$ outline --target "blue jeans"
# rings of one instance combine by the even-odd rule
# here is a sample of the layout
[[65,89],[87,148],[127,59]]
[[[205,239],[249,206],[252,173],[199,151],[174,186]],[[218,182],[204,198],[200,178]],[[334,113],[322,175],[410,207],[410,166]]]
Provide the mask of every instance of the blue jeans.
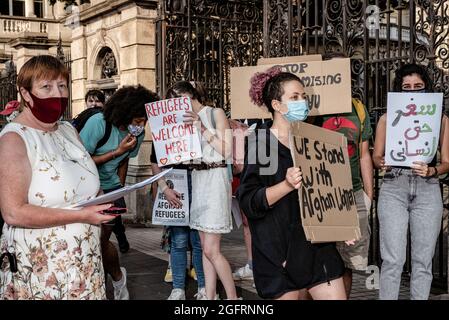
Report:
[[199,234],[197,230],[191,229],[188,227],[179,227],[171,226],[171,265],[173,277],[173,288],[185,289],[185,282],[187,263],[187,250],[190,237],[190,241],[192,250],[192,261],[196,272],[197,278],[198,288],[205,287],[205,281],[202,260],[202,249]]
[[402,271],[406,260],[407,230],[410,225],[411,243],[411,260],[412,268],[410,286],[410,299],[415,300],[428,299],[432,281],[432,261],[438,236],[440,232],[443,210],[441,192],[438,178],[424,178],[413,174],[410,169],[403,169],[395,168],[385,174],[380,192],[378,206],[378,215],[380,227],[380,248],[382,261],[380,281],[379,299],[384,300],[394,300],[398,299]]
[[[197,283],[199,288],[205,287],[205,280],[202,259],[202,249],[199,234],[197,230],[191,229],[187,226],[171,226],[170,231],[171,243],[170,250],[171,266],[173,278],[173,288],[178,289],[185,289],[185,282],[187,263],[187,251],[190,238],[190,241],[192,252],[192,262],[196,272],[197,278]],[[189,201],[189,206],[190,206],[192,195],[191,176],[191,172],[187,170]]]

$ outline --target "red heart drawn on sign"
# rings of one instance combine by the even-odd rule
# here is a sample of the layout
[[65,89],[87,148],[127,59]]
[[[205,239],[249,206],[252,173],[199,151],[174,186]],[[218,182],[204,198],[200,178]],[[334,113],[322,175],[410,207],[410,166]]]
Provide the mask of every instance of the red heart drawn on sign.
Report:
[[180,161],[181,160],[181,156],[179,155],[175,157],[176,162],[177,161]]
[[196,154],[196,152],[190,152],[190,156],[193,158]]
[[167,163],[168,159],[166,158],[161,158],[160,160],[161,164],[165,165]]

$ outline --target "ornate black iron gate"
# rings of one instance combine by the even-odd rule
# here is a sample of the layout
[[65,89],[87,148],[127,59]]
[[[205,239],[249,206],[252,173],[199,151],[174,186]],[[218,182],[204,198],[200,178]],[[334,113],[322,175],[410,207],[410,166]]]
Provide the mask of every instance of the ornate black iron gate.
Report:
[[160,0],[159,5],[159,16],[157,38],[157,90],[163,96],[168,87],[175,82],[181,80],[191,80],[203,82],[207,87],[210,99],[218,106],[223,107],[227,112],[230,108],[229,90],[230,72],[231,66],[255,65],[262,54],[262,45],[263,25],[262,21],[263,5],[262,0],[235,1],[183,0],[174,0],[166,1]]
[[[341,52],[351,58],[353,95],[364,101],[369,111],[374,127],[380,115],[386,110],[386,93],[390,90],[393,73],[402,63],[415,61],[427,65],[435,84],[435,90],[444,92],[447,101],[449,97],[449,4],[443,0],[285,0],[242,1],[173,0],[159,2],[159,12],[157,48],[157,84],[159,93],[163,94],[168,86],[181,79],[205,81],[215,104],[229,111],[229,70],[230,66],[254,65],[259,57],[273,57],[332,52]],[[434,280],[444,288],[447,284],[447,217],[445,215],[434,259]],[[370,256],[370,263],[379,265],[378,224],[375,209],[370,218],[372,233]],[[379,186],[379,173],[376,171],[375,196],[377,200]],[[408,258],[405,272],[410,272],[410,259]],[[448,194],[447,185],[443,184],[444,196]]]

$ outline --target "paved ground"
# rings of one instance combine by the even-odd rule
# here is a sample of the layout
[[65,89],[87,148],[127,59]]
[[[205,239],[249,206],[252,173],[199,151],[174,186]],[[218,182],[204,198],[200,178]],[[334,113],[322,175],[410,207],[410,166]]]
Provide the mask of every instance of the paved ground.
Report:
[[[121,264],[127,269],[128,275],[128,286],[130,294],[130,298],[136,300],[163,300],[168,297],[172,289],[171,284],[167,284],[163,280],[167,266],[168,255],[160,249],[159,245],[162,232],[162,228],[156,227],[147,228],[140,225],[127,225],[127,230],[126,232],[131,248],[129,252],[125,254],[120,254]],[[222,241],[222,251],[230,263],[233,270],[245,264],[246,260],[242,231],[237,229],[225,236]],[[350,298],[354,300],[372,300],[377,299],[378,291],[367,287],[367,281],[369,286],[374,282],[369,278],[370,274],[360,273],[354,273],[353,292]],[[252,281],[240,281],[236,283],[238,294],[246,300],[253,300],[260,299],[252,285]],[[189,279],[187,286],[187,299],[192,299],[197,290],[195,280]],[[402,284],[400,295],[400,299],[408,299],[409,287],[408,280],[404,277]],[[431,294],[431,299],[443,299],[447,298],[444,291],[434,288]],[[108,297],[112,300],[112,285],[108,279],[107,291]],[[223,288],[219,285],[219,291],[220,297],[225,297]],[[116,238],[112,236],[113,242]]]

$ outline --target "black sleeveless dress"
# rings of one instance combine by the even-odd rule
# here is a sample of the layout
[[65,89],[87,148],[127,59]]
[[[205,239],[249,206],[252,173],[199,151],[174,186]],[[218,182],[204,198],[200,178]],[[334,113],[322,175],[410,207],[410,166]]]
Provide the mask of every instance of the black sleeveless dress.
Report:
[[[273,125],[271,121],[262,125],[260,129],[255,132],[255,137],[248,138],[248,144],[245,156],[245,166],[241,176],[241,182],[237,194],[241,208],[247,216],[252,238],[253,268],[254,280],[259,296],[268,299],[277,298],[287,292],[305,288],[311,288],[317,285],[341,277],[344,272],[344,263],[335,247],[335,243],[329,243],[313,244],[306,239],[301,223],[301,217],[297,190],[293,191],[270,207],[266,198],[266,189],[283,181],[288,168],[293,167],[293,161],[289,149],[279,142],[269,129]],[[257,157],[256,163],[248,163],[248,155],[259,155],[257,147],[266,149],[260,152],[270,160]],[[274,165],[272,174],[265,174],[262,170],[266,170],[270,165]],[[285,268],[281,265],[286,261]],[[270,140],[272,145],[270,149]]]

